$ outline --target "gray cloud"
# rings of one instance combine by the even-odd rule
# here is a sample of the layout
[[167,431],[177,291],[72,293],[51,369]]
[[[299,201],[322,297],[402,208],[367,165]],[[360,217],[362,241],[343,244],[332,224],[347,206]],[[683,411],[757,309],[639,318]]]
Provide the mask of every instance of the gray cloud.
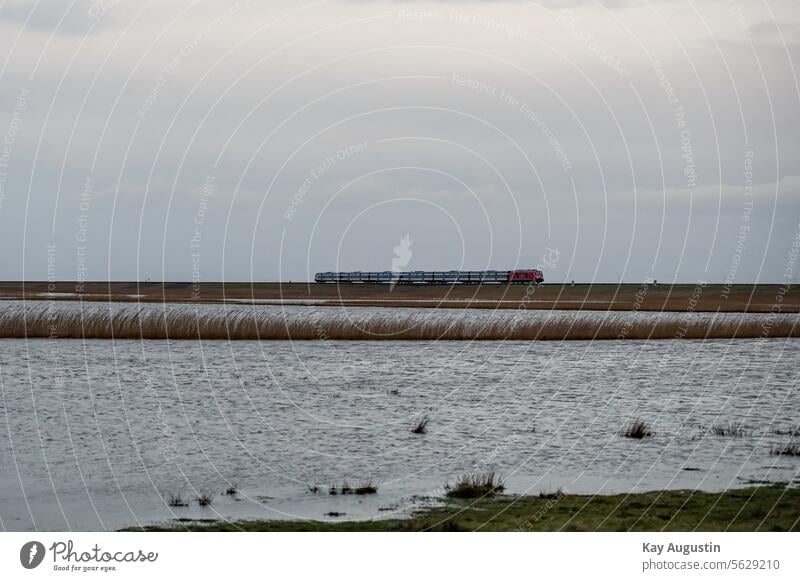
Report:
[[69,2],[58,0],[41,0],[34,2],[27,0],[7,0],[0,9],[0,22],[6,22],[18,26],[23,26],[29,34],[39,33],[49,35],[53,34],[70,35],[84,35],[96,31],[109,24],[110,17],[110,7],[116,3],[114,0],[76,0]]
[[[0,192],[0,278],[46,278],[48,244],[56,245],[58,278],[75,279],[82,251],[89,278],[190,279],[197,254],[206,279],[305,279],[316,270],[387,268],[399,238],[408,233],[415,241],[414,268],[535,266],[547,248],[557,248],[565,259],[547,273],[549,280],[641,280],[645,277],[720,280],[737,260],[737,280],[782,280],[787,250],[800,226],[797,91],[791,68],[797,49],[778,47],[766,31],[765,15],[742,14],[752,35],[745,43],[735,12],[720,18],[713,5],[697,4],[701,15],[715,22],[714,35],[679,7],[619,5],[612,15],[598,5],[573,6],[575,21],[565,22],[558,12],[519,2],[451,3],[455,16],[406,18],[397,2],[330,2],[308,8],[287,2],[236,5],[169,1],[160,4],[134,23],[137,7],[121,2],[110,8],[85,44],[77,26],[45,48],[41,38],[66,9],[49,3],[23,33],[0,84],[0,140],[16,125]],[[787,31],[798,24],[777,1],[772,6]],[[745,214],[749,228],[740,257],[737,253]],[[2,26],[26,17],[19,5]],[[21,89],[28,91],[24,110],[16,111]],[[441,4],[408,3],[435,12]],[[75,4],[68,14],[86,13],[86,5]]]

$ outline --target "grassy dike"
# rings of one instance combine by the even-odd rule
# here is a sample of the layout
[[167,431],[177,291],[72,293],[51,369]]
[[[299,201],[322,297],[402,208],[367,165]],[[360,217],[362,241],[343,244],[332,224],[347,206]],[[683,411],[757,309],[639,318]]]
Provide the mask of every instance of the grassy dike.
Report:
[[800,489],[778,484],[716,493],[689,491],[667,491],[605,496],[588,496],[556,493],[548,496],[499,496],[477,500],[448,500],[446,506],[422,510],[405,519],[347,522],[289,521],[181,522],[171,526],[153,526],[143,529],[149,531],[380,531],[394,532],[409,531],[704,531],[800,531]]

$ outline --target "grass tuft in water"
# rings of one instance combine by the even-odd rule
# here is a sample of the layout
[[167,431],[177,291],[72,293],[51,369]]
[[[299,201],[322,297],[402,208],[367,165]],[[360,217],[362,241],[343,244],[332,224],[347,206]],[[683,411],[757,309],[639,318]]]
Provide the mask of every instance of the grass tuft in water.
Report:
[[733,422],[723,425],[714,425],[709,428],[710,433],[716,436],[727,437],[741,438],[749,435],[750,433],[743,424]]
[[168,497],[168,506],[173,507],[188,507],[189,504],[186,498],[179,492],[171,492]]
[[653,436],[653,433],[649,425],[642,421],[637,419],[628,426],[621,434],[623,436],[628,438],[641,439]]
[[355,495],[361,495],[376,494],[378,490],[377,486],[372,482],[374,481],[370,480],[358,486],[354,490]]
[[331,484],[328,488],[328,493],[331,495],[364,495],[377,493],[377,486],[373,484],[373,480],[369,480],[362,484],[354,486],[345,481],[341,485]]
[[453,498],[477,498],[491,496],[497,493],[503,492],[505,488],[503,481],[494,471],[486,473],[469,475],[467,474],[461,476],[452,484],[449,483],[445,485],[446,496]]
[[411,432],[415,434],[423,434],[427,433],[427,427],[430,421],[429,416],[425,416],[418,420],[415,424],[411,429]]
[[800,424],[789,428],[775,428],[771,429],[771,433],[778,435],[788,436],[795,437],[800,437]]
[[800,456],[800,443],[795,443],[791,442],[783,445],[777,446],[772,448],[771,453],[773,455],[780,455],[797,457]]
[[210,493],[205,493],[198,496],[196,500],[201,507],[206,507],[212,504],[214,498],[214,494]]

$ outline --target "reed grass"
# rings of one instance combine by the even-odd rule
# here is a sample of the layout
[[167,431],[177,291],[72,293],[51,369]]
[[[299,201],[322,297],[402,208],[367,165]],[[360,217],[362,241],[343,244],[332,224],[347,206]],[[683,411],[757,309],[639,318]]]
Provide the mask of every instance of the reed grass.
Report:
[[429,416],[424,416],[415,423],[411,428],[411,432],[415,434],[423,434],[427,433],[427,427],[430,421]]
[[343,313],[333,309],[322,314],[315,310],[286,312],[280,310],[227,307],[198,309],[196,305],[163,304],[159,305],[116,303],[111,306],[86,305],[79,309],[66,305],[32,302],[0,310],[0,338],[33,338],[38,337],[126,339],[319,340],[323,338],[334,340],[572,340],[685,338],[689,339],[762,337],[766,329],[771,337],[800,337],[800,314],[721,313],[697,314],[645,312],[566,312],[508,310],[493,312],[468,310],[415,313],[401,313],[391,309],[378,313],[374,311],[350,311]]
[[168,497],[168,506],[175,508],[180,507],[188,507],[189,504],[185,497],[179,492],[171,492]]
[[643,421],[637,419],[630,424],[626,429],[621,432],[621,435],[628,438],[641,439],[653,436],[653,433],[650,427]]
[[789,442],[785,444],[777,446],[772,448],[771,453],[772,455],[785,456],[791,456],[796,457],[800,456],[800,443]]
[[206,507],[211,505],[213,501],[214,497],[214,493],[204,493],[197,496],[196,500],[201,507]]
[[379,491],[377,486],[371,479],[358,485],[352,485],[345,481],[341,485],[331,484],[328,488],[328,493],[331,495],[366,495],[375,494]]
[[489,472],[476,474],[465,474],[457,478],[454,483],[445,485],[445,492],[447,497],[465,499],[492,496],[505,490],[504,484],[501,478],[493,471]]
[[714,435],[724,437],[728,437],[741,438],[749,435],[750,433],[743,424],[737,423],[729,423],[722,425],[714,425],[708,430]]
[[354,490],[355,495],[365,495],[376,494],[378,490],[377,486],[370,480],[358,486]]
[[789,428],[772,428],[771,433],[778,435],[796,437],[800,437],[800,424]]

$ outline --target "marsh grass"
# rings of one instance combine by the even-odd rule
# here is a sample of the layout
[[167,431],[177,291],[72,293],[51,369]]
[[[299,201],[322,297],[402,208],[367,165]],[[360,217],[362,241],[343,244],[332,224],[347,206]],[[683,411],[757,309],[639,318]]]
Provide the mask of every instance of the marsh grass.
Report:
[[789,442],[785,444],[774,447],[770,450],[772,455],[781,456],[779,455],[796,457],[800,456],[800,443]]
[[730,422],[732,423],[718,425],[714,425],[709,428],[710,433],[716,436],[725,437],[742,438],[751,434],[745,427],[744,424],[736,423]]
[[[248,309],[224,310],[199,313],[192,306],[143,306],[120,303],[118,308],[110,310],[106,307],[84,307],[79,311],[56,306],[48,310],[33,304],[0,312],[0,338],[44,337],[116,339],[257,340],[319,340],[322,336],[332,340],[372,340],[380,336],[398,340],[579,340],[618,339],[623,325],[627,339],[671,339],[677,336],[688,339],[760,337],[763,333],[762,317],[739,312],[730,316],[710,318],[687,328],[681,316],[642,312],[633,321],[624,313],[611,313],[600,316],[590,313],[530,317],[522,320],[506,316],[497,316],[488,321],[479,318],[462,320],[443,315],[432,318],[427,314],[411,315],[425,320],[425,324],[409,324],[407,313],[394,316],[352,315],[330,315],[320,319],[305,313],[293,315],[266,310],[255,313]],[[782,315],[770,328],[770,337],[798,337],[800,333],[797,315]]]
[[564,493],[563,489],[560,488],[555,491],[543,491],[538,494],[538,497],[542,499],[557,500],[566,494]]
[[800,437],[800,424],[796,425],[787,429],[783,428],[773,428],[770,430],[772,434],[786,436],[796,437]]
[[378,490],[377,486],[372,482],[374,481],[370,480],[358,486],[354,490],[355,495],[363,495],[376,494]]
[[411,427],[411,432],[415,434],[427,434],[427,427],[430,421],[429,416],[424,416],[416,422],[412,428]]
[[206,507],[211,505],[213,501],[214,497],[214,493],[204,493],[199,495],[196,499],[198,503],[201,507]]
[[345,481],[340,485],[333,484],[329,485],[328,490],[329,495],[365,495],[378,493],[378,487],[371,479],[361,484],[353,485]]
[[171,492],[168,497],[168,506],[175,508],[178,507],[188,507],[189,505],[188,500],[179,492]]
[[653,436],[653,433],[649,425],[643,421],[637,419],[629,425],[626,429],[621,432],[621,435],[628,438],[641,439]]
[[465,499],[492,496],[497,493],[503,492],[505,488],[502,478],[497,475],[494,471],[476,474],[466,474],[459,477],[454,483],[445,485],[445,492],[447,497]]

